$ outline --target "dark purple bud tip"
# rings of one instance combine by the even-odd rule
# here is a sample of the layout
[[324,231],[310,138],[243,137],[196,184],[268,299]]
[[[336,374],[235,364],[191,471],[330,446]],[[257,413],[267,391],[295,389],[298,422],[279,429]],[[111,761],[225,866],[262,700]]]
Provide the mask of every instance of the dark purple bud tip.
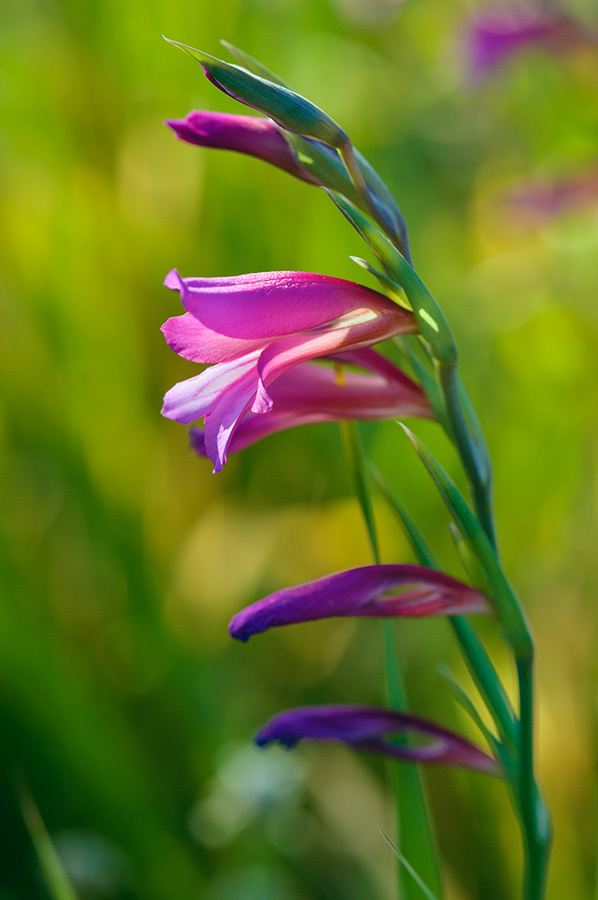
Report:
[[[276,742],[290,749],[301,739],[330,740],[346,743],[360,750],[388,755],[402,760],[467,768],[498,775],[502,772],[496,760],[467,740],[428,720],[413,715],[375,707],[356,705],[332,705],[290,709],[275,716],[254,737],[259,747]],[[410,735],[410,743],[395,743],[397,736]]]

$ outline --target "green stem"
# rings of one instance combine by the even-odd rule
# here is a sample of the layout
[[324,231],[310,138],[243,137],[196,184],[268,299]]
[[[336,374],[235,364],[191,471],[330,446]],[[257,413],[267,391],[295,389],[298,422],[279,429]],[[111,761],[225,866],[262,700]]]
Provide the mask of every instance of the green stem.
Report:
[[492,499],[491,473],[487,456],[481,452],[481,448],[475,446],[465,420],[459,395],[456,364],[437,365],[439,380],[451,428],[451,434],[470,484],[475,512],[493,547],[496,547],[496,543]]
[[520,710],[520,759],[519,782],[519,802],[525,846],[524,900],[540,900],[544,897],[552,838],[552,831],[549,813],[545,803],[539,792],[534,776],[533,722],[534,718],[534,655],[533,650],[526,656],[517,660],[517,669],[519,684]]

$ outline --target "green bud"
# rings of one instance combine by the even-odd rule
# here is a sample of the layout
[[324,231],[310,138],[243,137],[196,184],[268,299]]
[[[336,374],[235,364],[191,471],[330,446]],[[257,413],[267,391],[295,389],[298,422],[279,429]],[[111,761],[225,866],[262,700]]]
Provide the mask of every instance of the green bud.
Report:
[[340,149],[350,146],[349,138],[342,128],[321,109],[302,96],[283,86],[236,65],[227,63],[204,52],[174,41],[168,41],[188,53],[201,64],[207,77],[220,89],[233,98],[269,116],[285,129],[320,141],[332,147]]

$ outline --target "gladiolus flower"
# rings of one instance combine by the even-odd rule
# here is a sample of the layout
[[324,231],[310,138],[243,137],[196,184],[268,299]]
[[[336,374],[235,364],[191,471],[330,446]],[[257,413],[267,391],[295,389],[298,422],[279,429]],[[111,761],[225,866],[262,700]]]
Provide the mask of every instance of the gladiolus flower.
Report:
[[[362,705],[328,705],[290,709],[275,716],[256,734],[255,741],[260,747],[276,741],[289,749],[302,739],[329,740],[346,743],[360,750],[385,754],[404,760],[469,768],[492,774],[500,774],[500,768],[495,760],[467,740],[429,721],[410,714]],[[404,735],[411,734],[426,741],[419,745],[394,743],[385,736],[391,734]]]
[[468,38],[468,55],[473,76],[482,77],[513,53],[534,46],[541,46],[550,51],[567,50],[590,41],[590,36],[580,25],[561,12],[544,10],[531,7],[519,7],[503,8],[494,6],[476,14]]
[[[358,420],[376,420],[411,417],[435,418],[429,403],[421,388],[392,363],[374,350],[368,349],[335,357],[334,368],[311,362],[301,363],[279,377],[271,386],[269,392],[273,403],[272,410],[257,415],[248,409],[240,421],[229,446],[229,452],[237,452],[271,434],[297,426],[327,421]],[[206,456],[204,429],[192,428],[190,432],[192,447],[199,455]],[[346,369],[345,364],[358,365],[367,371],[361,372]]]
[[212,461],[216,473],[225,464],[229,445],[240,420],[248,409],[257,414],[268,412],[274,403],[267,388],[279,377],[292,368],[308,360],[363,349],[398,334],[417,332],[414,315],[378,292],[355,283],[327,276],[300,272],[275,272],[216,278],[181,278],[174,270],[166,277],[165,286],[179,290],[186,314],[168,320],[162,328],[169,346],[185,359],[213,365],[202,373],[176,385],[165,395],[162,414],[179,422],[189,424],[204,416],[206,453]]
[[299,162],[273,120],[252,116],[236,115],[219,112],[201,111],[191,111],[184,119],[172,119],[165,122],[175,133],[178,138],[192,144],[209,148],[232,150],[256,157],[276,166],[309,183],[320,184]]
[[485,595],[439,571],[415,565],[385,564],[360,567],[328,576],[300,585],[278,591],[244,609],[230,620],[229,631],[233,637],[245,641],[253,634],[260,633],[272,627],[342,616],[392,617],[453,616],[471,613],[490,613],[492,603]]

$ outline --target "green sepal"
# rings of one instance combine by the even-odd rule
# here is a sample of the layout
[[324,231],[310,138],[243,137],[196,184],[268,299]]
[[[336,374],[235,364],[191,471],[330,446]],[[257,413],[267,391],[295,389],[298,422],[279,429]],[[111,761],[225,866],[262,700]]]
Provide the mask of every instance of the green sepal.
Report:
[[342,128],[322,110],[310,101],[291,90],[234,64],[230,64],[206,53],[178,42],[167,39],[172,44],[188,53],[201,64],[209,78],[226,93],[245,104],[264,113],[272,118],[280,125],[288,130],[319,140],[333,147],[344,149],[350,146],[349,138]]
[[533,645],[523,610],[501,566],[495,551],[482,527],[453,481],[429,451],[409,429],[399,423],[434,481],[453,519],[481,566],[486,576],[505,637],[518,659],[525,659],[533,653]]
[[398,242],[399,250],[407,260],[411,260],[407,227],[402,213],[394,197],[386,184],[369,162],[356,148],[354,154],[370,191],[370,196],[374,197],[374,204],[378,213],[381,207],[384,213],[384,225],[389,228],[392,235]]
[[396,344],[409,364],[416,378],[422,386],[433,409],[437,420],[445,430],[449,431],[450,427],[443,398],[437,381],[426,362],[430,359],[425,346],[419,335],[405,335],[395,339]]
[[487,578],[477,558],[472,552],[470,547],[459,530],[453,522],[449,522],[449,527],[458,557],[470,582],[477,587],[484,593],[489,593],[490,587]]
[[325,144],[309,140],[294,132],[281,128],[280,132],[292,151],[298,163],[312,175],[321,185],[344,195],[357,205],[362,202],[361,196],[349,176],[344,163],[336,150],[329,148]]
[[442,311],[433,297],[406,259],[379,229],[343,197],[329,192],[333,201],[379,258],[404,290],[410,302],[422,336],[430,346],[433,357],[441,364],[455,366],[457,358],[457,349],[449,325]]
[[373,276],[380,284],[391,298],[400,305],[405,307],[411,309],[410,305],[406,302],[404,292],[397,282],[393,280],[386,274],[381,272],[364,259],[356,256],[350,256],[350,259],[354,262],[361,268]]
[[493,753],[496,754],[500,743],[495,736],[484,723],[473,701],[456,677],[444,663],[440,663],[437,667],[437,671],[445,682],[458,705],[462,707],[472,720],[483,735]]
[[221,38],[220,42],[238,62],[239,64],[253,74],[286,88],[292,90],[291,86],[256,59],[239,48]]

